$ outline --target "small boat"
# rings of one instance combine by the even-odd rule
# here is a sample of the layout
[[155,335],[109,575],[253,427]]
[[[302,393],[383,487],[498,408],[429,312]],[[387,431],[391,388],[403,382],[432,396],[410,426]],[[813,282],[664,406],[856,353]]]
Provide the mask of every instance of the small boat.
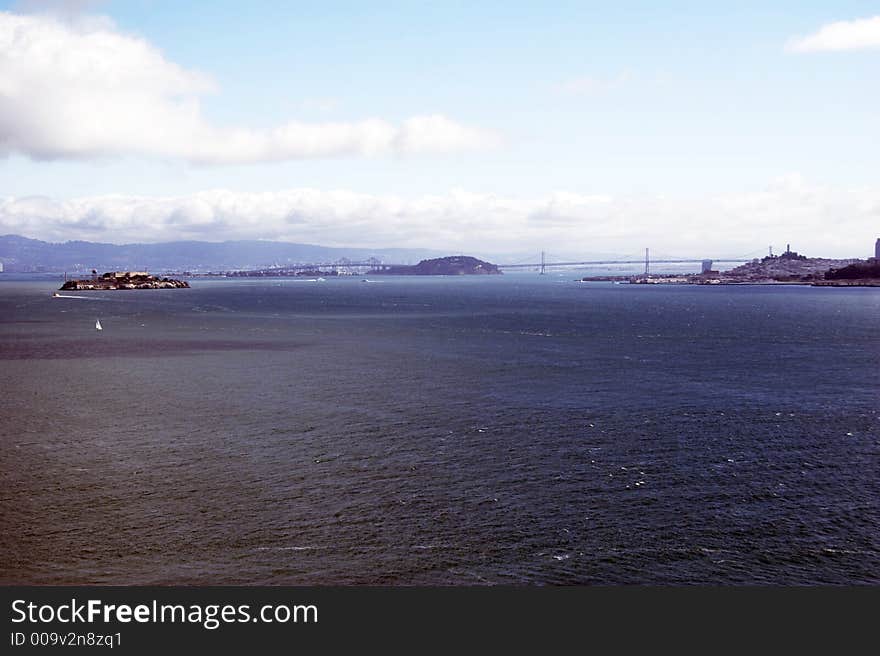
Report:
[[100,320],[96,320],[95,325],[95,327],[96,331],[100,331],[103,330]]

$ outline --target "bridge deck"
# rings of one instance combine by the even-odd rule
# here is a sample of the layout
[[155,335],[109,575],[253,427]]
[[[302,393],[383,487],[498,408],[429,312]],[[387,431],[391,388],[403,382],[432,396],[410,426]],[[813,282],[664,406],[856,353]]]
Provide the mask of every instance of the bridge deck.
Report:
[[[265,273],[290,271],[317,270],[328,269],[333,270],[341,268],[379,268],[384,269],[392,267],[410,266],[405,264],[380,263],[374,260],[370,262],[338,262],[295,264],[266,268],[250,271],[241,271],[236,273]],[[569,266],[605,265],[642,265],[646,263],[644,259],[636,260],[604,260],[524,263],[496,264],[501,269],[536,269]],[[651,259],[650,264],[685,263],[698,263],[709,259],[717,263],[737,263],[748,262],[748,259],[736,258],[684,258],[680,259]]]

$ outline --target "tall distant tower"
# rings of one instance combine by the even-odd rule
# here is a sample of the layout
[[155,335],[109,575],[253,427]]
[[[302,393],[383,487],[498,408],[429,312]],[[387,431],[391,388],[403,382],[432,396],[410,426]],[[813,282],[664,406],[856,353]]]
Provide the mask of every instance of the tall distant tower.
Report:
[[875,244],[875,257],[879,262],[880,260],[880,238],[878,238]]

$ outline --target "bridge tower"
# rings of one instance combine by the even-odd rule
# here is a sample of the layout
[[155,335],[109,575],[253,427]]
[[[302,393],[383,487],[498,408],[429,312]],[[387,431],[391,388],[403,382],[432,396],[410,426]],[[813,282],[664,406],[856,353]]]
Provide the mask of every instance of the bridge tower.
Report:
[[649,248],[645,248],[645,276],[649,276]]
[[542,250],[541,255],[540,275],[544,275],[545,273],[545,252],[543,251]]

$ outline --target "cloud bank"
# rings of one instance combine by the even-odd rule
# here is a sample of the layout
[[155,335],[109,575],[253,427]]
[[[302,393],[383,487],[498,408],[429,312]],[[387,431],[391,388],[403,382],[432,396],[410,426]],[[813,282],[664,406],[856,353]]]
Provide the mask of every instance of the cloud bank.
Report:
[[791,39],[786,45],[786,51],[798,53],[829,51],[843,51],[876,48],[880,48],[880,15],[868,18],[835,22],[823,26],[815,33],[802,37]]
[[295,120],[271,129],[218,126],[207,120],[201,110],[201,98],[217,89],[208,75],[178,66],[145,40],[119,31],[107,18],[86,17],[68,22],[49,15],[21,15],[0,11],[0,156],[18,153],[37,159],[82,159],[128,155],[181,159],[200,164],[235,164],[325,157],[403,155],[456,152],[491,147],[499,143],[496,134],[464,125],[440,114],[413,117],[398,124],[376,118],[352,122],[309,123]]
[[648,245],[656,253],[686,256],[735,256],[759,254],[771,243],[779,248],[789,241],[794,249],[808,254],[845,257],[866,256],[871,253],[880,223],[880,188],[848,190],[811,186],[795,175],[778,179],[763,190],[747,193],[685,198],[654,196],[612,196],[559,192],[531,199],[459,191],[413,198],[309,189],[254,193],[214,190],[176,197],[105,196],[60,200],[43,197],[0,198],[0,234],[12,233],[53,241],[76,239],[115,242],[155,242],[185,239],[216,241],[231,239],[265,239],[337,246],[392,247],[422,247],[482,253],[547,250],[552,253],[612,252],[635,255]]

